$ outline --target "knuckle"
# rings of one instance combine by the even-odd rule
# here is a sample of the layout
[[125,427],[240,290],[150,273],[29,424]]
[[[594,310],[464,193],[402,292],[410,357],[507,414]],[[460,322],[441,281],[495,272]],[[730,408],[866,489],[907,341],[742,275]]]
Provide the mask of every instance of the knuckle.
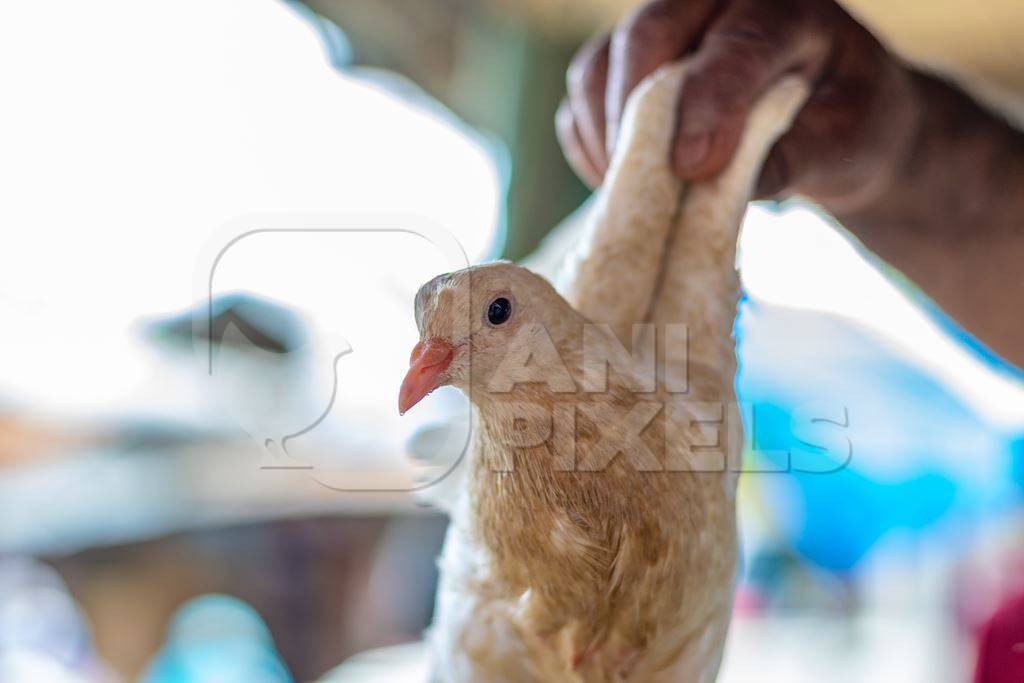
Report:
[[576,138],[575,140],[573,113],[567,101],[563,100],[555,114],[555,126],[556,134],[562,146],[565,147],[575,146]]
[[629,15],[619,24],[614,33],[615,39],[629,44],[642,45],[655,41],[666,40],[675,28],[674,24],[677,17],[676,7],[680,0],[654,0],[639,8]]
[[751,53],[732,53],[718,65],[709,75],[714,81],[716,91],[721,97],[731,99],[744,96],[751,91],[759,89],[764,78],[772,69],[772,59]]
[[571,119],[572,113],[567,100],[563,99],[556,110],[555,115],[555,125],[560,128],[572,123]]
[[778,48],[778,35],[772,35],[775,31],[761,22],[751,18],[737,22],[721,30],[717,35],[718,40],[722,43],[746,50],[751,50],[761,54],[773,51]]
[[708,43],[712,45],[716,51],[729,54],[738,61],[754,64],[772,60],[792,42],[794,32],[779,21],[772,21],[769,17],[753,14],[743,17],[738,17],[724,25],[717,27],[707,38]]
[[715,70],[696,71],[686,82],[683,89],[681,105],[685,118],[691,125],[703,128],[718,126],[726,119],[743,112],[749,104],[752,88],[749,80],[727,70]]
[[581,47],[570,62],[566,72],[566,79],[570,92],[574,89],[588,89],[594,85],[598,79],[600,68],[600,64],[604,57],[604,50],[607,44],[607,36],[591,41]]

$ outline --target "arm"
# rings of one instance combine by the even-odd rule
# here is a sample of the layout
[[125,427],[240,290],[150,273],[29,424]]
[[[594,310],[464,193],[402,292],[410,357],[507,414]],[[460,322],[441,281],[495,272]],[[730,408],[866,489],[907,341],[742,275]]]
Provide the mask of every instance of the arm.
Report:
[[733,156],[752,104],[765,89],[786,73],[799,73],[816,85],[791,129],[771,150],[757,187],[761,197],[806,196],[829,210],[868,248],[900,270],[979,339],[1012,362],[1024,366],[1024,316],[1018,312],[1024,288],[1024,220],[1018,219],[1024,206],[1024,135],[988,112],[953,87],[909,69],[831,0],[653,0],[622,22],[610,36],[594,40],[579,53],[567,76],[569,94],[557,118],[559,136],[569,161],[592,186],[600,183],[615,145],[624,99],[640,80],[663,63],[690,54],[693,68],[677,106],[675,132],[668,151],[675,174],[685,180],[702,179],[720,172]]
[[914,74],[914,88],[921,103],[919,119],[906,160],[876,198],[857,206],[829,210],[871,251],[904,273],[943,309],[990,348],[1019,367],[1024,367],[1024,134],[987,112],[963,93],[932,77]]

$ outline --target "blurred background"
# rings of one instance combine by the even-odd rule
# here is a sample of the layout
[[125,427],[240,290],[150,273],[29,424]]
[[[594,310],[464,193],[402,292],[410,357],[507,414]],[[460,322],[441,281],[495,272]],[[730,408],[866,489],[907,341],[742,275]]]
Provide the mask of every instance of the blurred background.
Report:
[[[0,320],[0,679],[6,683],[143,681],[147,683],[419,680],[424,664],[417,641],[430,618],[444,518],[435,504],[457,486],[469,412],[460,395],[444,392],[399,420],[394,401],[416,333],[410,305],[417,286],[439,272],[493,257],[521,259],[550,274],[574,237],[588,193],[562,160],[552,126],[568,61],[582,41],[629,10],[630,0],[180,0],[174,3],[50,0],[0,5],[0,227]],[[741,399],[753,405],[752,473],[740,484],[745,565],[722,681],[969,681],[978,629],[1003,604],[1024,592],[1024,378],[972,340],[814,209],[792,201],[781,207],[753,206],[746,219],[741,258],[746,292],[738,323]],[[1024,7],[1016,0],[850,0],[843,4],[905,58],[945,73],[1013,120],[1024,121]],[[824,453],[808,448],[793,425],[810,405],[829,409],[847,440]],[[810,471],[781,472],[787,457]]]

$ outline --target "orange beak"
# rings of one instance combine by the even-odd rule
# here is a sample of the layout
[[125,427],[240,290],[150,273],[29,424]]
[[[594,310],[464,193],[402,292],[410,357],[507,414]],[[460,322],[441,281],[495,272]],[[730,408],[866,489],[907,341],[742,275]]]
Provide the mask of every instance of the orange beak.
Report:
[[441,384],[454,355],[453,346],[442,339],[432,338],[419,342],[414,348],[410,358],[410,367],[401,386],[399,397],[399,413],[404,414]]

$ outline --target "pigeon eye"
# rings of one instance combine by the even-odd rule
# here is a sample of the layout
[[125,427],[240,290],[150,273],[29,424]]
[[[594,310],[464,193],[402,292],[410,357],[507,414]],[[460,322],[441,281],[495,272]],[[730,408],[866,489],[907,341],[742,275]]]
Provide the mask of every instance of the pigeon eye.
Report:
[[487,312],[487,319],[489,323],[496,326],[502,324],[508,320],[511,314],[512,310],[511,302],[506,298],[500,297],[495,299],[489,304]]

